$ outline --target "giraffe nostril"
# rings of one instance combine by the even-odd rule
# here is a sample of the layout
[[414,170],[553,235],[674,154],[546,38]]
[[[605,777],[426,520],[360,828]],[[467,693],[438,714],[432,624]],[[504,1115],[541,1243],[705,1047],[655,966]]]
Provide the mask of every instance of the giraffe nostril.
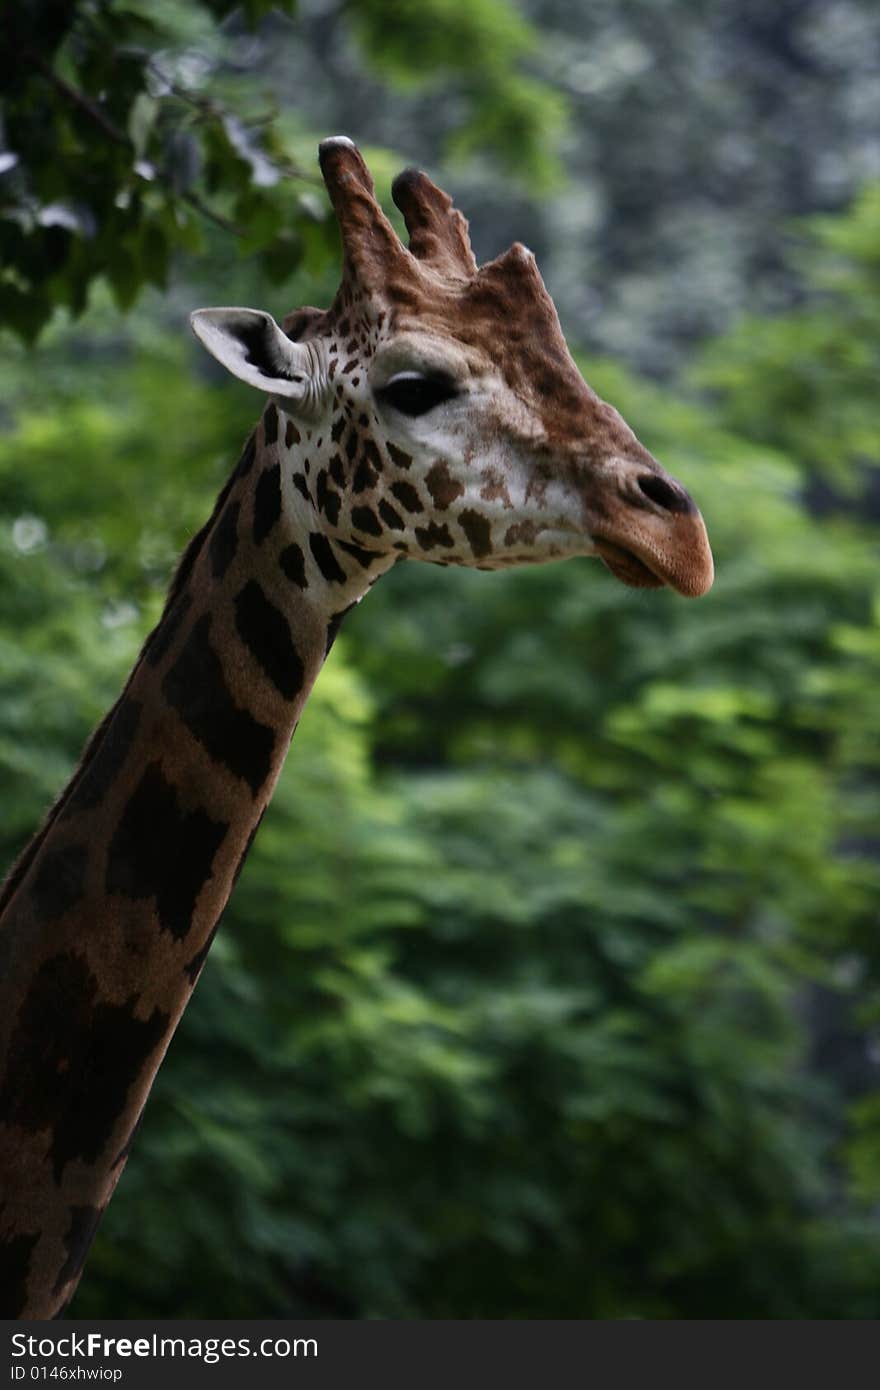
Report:
[[672,513],[685,514],[695,511],[694,504],[686,491],[674,481],[655,474],[644,474],[637,478],[638,485],[643,494],[658,506]]

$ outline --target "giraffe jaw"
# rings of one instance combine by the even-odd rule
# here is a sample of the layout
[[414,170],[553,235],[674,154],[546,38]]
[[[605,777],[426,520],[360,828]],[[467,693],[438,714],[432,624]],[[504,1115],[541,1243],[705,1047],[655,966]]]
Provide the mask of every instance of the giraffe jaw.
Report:
[[653,571],[631,551],[605,540],[593,538],[596,553],[614,577],[627,586],[637,588],[662,588],[666,582]]
[[637,537],[629,533],[612,538],[593,534],[591,540],[595,552],[614,576],[625,585],[636,588],[656,588],[667,586],[686,597],[700,597],[710,589],[714,580],[714,561],[702,517],[697,514],[680,520],[686,535],[667,537],[659,544],[650,534]]

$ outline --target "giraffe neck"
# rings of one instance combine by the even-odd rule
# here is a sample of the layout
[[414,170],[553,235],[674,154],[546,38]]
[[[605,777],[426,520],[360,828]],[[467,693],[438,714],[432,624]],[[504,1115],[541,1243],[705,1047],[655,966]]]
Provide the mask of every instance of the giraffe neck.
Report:
[[295,430],[270,405],[206,526],[182,558],[162,619],[147,641],[120,699],[93,738],[73,779],[8,879],[0,904],[0,1309],[5,1316],[52,1317],[71,1297],[95,1229],[124,1165],[130,1140],[157,1070],[207,954],[219,918],[273,789],[299,716],[344,613],[393,560],[364,552],[346,557],[325,537],[304,479],[308,467]]

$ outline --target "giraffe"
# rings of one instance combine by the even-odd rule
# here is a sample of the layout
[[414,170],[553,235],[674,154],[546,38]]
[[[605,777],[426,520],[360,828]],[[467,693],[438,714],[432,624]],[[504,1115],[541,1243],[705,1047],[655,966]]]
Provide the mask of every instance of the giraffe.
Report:
[[191,316],[195,336],[225,368],[269,398],[211,515],[180,559],[159,624],[147,639],[120,697],[88,743],[76,772],[7,878],[0,900],[0,1314],[44,1319],[62,1312],[77,1285],[89,1246],[121,1172],[154,1076],[206,958],[214,933],[266,807],[304,705],[344,616],[391,565],[404,558],[489,569],[594,554],[625,584],[702,595],[713,582],[713,561],[702,517],[684,488],[663,470],[616,412],[586,385],[571,357],[533,255],[520,244],[478,269],[463,218],[447,195],[418,170],[404,170],[391,188],[410,237],[405,247],[378,204],[366,164],[350,139],[334,136],[318,148],[322,174],[342,233],[342,282],[330,309],[303,308],[278,323],[266,312],[245,308],[200,309]]

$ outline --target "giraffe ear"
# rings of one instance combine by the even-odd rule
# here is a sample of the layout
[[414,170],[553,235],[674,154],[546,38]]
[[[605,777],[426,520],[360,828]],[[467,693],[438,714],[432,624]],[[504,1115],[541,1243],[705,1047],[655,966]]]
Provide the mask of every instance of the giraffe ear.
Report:
[[290,411],[308,407],[318,391],[314,357],[305,346],[290,340],[269,313],[247,308],[201,308],[191,314],[191,326],[196,336],[211,355],[233,375],[257,389],[273,396],[281,406]]

